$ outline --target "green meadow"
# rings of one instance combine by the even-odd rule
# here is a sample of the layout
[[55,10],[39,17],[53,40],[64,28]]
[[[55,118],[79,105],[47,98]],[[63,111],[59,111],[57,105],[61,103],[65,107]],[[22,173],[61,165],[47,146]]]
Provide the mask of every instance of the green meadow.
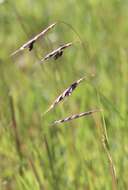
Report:
[[[128,190],[128,124],[127,120],[128,114],[128,0],[63,0],[59,1],[55,0],[30,0],[0,0],[0,109],[0,190],[112,190]],[[70,96],[66,98],[55,107],[44,115],[43,114],[60,94],[75,81],[84,76],[87,76],[87,80],[83,81],[73,92]],[[54,22],[57,22],[56,26],[50,30],[46,35],[38,40],[30,52],[27,48],[13,56],[9,56],[12,53],[37,34]],[[64,50],[63,55],[56,60],[52,58],[41,64],[41,59],[50,52],[62,45],[70,42],[74,42],[72,46]],[[94,114],[56,125],[52,125],[54,121],[66,118],[66,117],[96,109],[102,110]]]

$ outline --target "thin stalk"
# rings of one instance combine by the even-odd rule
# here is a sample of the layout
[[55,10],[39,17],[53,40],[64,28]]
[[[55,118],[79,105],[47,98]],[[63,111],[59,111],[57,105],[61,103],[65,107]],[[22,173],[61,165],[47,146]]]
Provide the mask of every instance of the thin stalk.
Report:
[[39,176],[36,168],[31,158],[30,160],[29,158],[29,162],[35,177],[39,185],[40,189],[40,190],[44,190],[44,187],[41,180]]
[[51,173],[53,181],[53,185],[55,188],[57,190],[58,188],[56,176],[54,166],[54,164],[52,160],[52,157],[49,145],[47,139],[46,135],[44,135],[44,141],[48,156],[50,168],[51,169]]
[[[116,171],[112,157],[111,152],[110,154],[110,149],[108,137],[106,126],[106,125],[103,112],[101,113],[103,125],[101,125],[101,130],[102,136],[101,140],[102,138],[102,143],[103,147],[108,159],[109,163],[110,172],[112,180],[112,190],[117,190],[117,182]],[[97,93],[98,100],[101,107],[100,95]]]
[[[9,98],[10,102],[11,115],[12,123],[12,127],[14,135],[15,143],[17,152],[21,161],[22,161],[23,157],[23,154],[21,148],[21,144],[19,135],[17,127],[16,117],[15,113],[14,104],[13,98],[10,94]],[[23,174],[22,167],[21,165],[20,170],[20,174],[22,175]]]

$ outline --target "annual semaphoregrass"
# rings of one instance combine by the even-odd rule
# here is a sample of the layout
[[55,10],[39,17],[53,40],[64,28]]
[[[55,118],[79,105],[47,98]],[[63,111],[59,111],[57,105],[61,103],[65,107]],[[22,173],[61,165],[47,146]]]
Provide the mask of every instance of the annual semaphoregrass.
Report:
[[[128,36],[128,2],[119,0],[86,0],[52,1],[40,0],[36,1],[22,0],[17,1],[9,0],[0,1],[0,43],[1,47],[0,54],[0,190],[86,190],[115,190],[119,189],[124,190],[128,190],[128,182],[127,178],[128,174],[128,126],[127,122],[128,110],[127,106],[128,102],[128,44],[127,40]],[[71,83],[86,75],[89,79],[79,85],[69,97],[45,114],[44,113],[58,96],[62,92],[70,85]],[[48,26],[56,21],[58,24],[50,30],[44,38],[40,38],[34,45],[32,51],[25,50],[11,57],[10,56],[13,52]],[[68,42],[73,42],[73,45],[65,51],[63,55],[56,60],[52,59],[48,59],[46,64],[38,64],[43,57],[57,48]],[[101,109],[102,111],[86,117],[84,117],[57,125],[50,125],[55,121],[79,113],[87,112],[96,109]]]

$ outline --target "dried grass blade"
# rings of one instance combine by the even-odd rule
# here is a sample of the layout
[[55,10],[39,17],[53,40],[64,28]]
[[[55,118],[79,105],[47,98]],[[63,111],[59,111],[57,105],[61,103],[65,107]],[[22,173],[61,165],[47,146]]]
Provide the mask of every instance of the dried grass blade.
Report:
[[48,31],[54,27],[57,23],[54,23],[50,25],[40,33],[38,34],[34,37],[24,44],[17,50],[10,55],[13,56],[19,52],[25,49],[25,48],[29,48],[29,50],[30,52],[33,48],[34,43],[41,37],[43,37]]
[[48,109],[44,114],[45,114],[55,107],[55,106],[65,99],[67,97],[71,95],[76,88],[82,81],[86,79],[86,77],[83,77],[73,83],[65,90],[59,95]]
[[55,60],[59,58],[61,56],[62,56],[64,49],[65,49],[71,46],[72,44],[72,42],[65,44],[56,49],[49,53],[42,59],[41,58],[41,62],[43,62],[51,58],[54,58]]
[[77,114],[67,117],[63,119],[57,120],[53,122],[53,125],[62,124],[60,123],[69,122],[70,121],[81,117],[90,115],[96,112],[102,111],[99,109],[95,109],[97,110],[93,110],[86,112],[82,112],[84,113]]

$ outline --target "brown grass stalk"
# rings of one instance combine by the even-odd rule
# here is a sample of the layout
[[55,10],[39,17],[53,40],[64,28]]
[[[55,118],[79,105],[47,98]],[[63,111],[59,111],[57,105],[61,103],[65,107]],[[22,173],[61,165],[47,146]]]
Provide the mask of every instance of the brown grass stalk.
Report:
[[109,163],[110,172],[112,179],[112,190],[117,190],[117,182],[116,171],[112,157],[110,152],[109,143],[108,137],[107,133],[106,126],[103,114],[102,113],[103,122],[102,129],[101,127],[102,133],[102,141],[103,147],[106,153]]
[[[13,97],[11,95],[9,96],[10,102],[11,115],[12,123],[12,127],[14,135],[14,136],[16,147],[17,152],[21,160],[23,159],[23,154],[21,148],[21,144],[19,134],[18,132],[16,119],[14,105]],[[20,169],[20,174],[23,174],[22,167],[20,167],[20,168],[19,171]]]
[[[108,136],[107,132],[106,125],[104,117],[104,113],[103,112],[101,113],[102,119],[102,124],[100,126],[101,136],[102,134],[101,140],[105,153],[106,153],[109,164],[111,178],[112,180],[112,190],[117,190],[118,186],[117,181],[116,171],[112,157],[111,152],[110,154],[110,149]],[[97,91],[97,95],[100,106],[101,104],[101,102],[99,93]]]
[[109,150],[107,141],[105,135],[103,135],[102,144],[103,142],[103,147],[107,155],[107,156],[109,163],[110,171],[112,179],[112,190],[117,190],[117,180],[115,167],[113,162],[111,154]]
[[51,172],[52,180],[52,184],[55,189],[59,189],[57,188],[58,184],[57,186],[58,183],[56,177],[56,175],[53,161],[51,153],[49,144],[47,138],[47,137],[44,133],[44,139],[45,147],[47,152],[49,164]]
[[40,190],[44,190],[45,189],[43,185],[39,175],[38,174],[37,170],[32,160],[32,159],[29,158],[29,163],[33,172],[34,175],[39,185],[40,189]]

